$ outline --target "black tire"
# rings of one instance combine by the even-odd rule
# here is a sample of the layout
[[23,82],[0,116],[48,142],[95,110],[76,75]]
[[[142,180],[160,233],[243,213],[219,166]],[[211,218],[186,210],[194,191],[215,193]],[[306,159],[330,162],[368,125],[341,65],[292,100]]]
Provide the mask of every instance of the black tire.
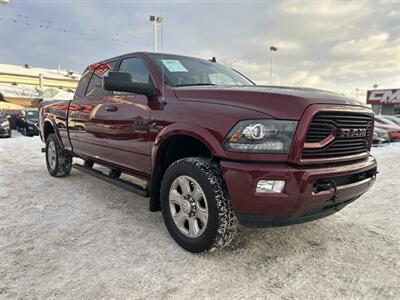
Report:
[[[56,137],[54,133],[48,135],[46,142],[46,163],[49,174],[54,177],[64,177],[69,175],[71,171],[72,165],[72,156],[65,152],[60,146]],[[49,148],[52,149],[52,145],[54,145],[55,150],[54,152],[55,154],[53,162],[52,161],[51,155],[53,157]]]
[[[238,226],[238,221],[232,209],[225,182],[219,165],[209,159],[192,157],[179,160],[172,164],[167,170],[163,178],[161,186],[161,195],[160,199],[163,218],[169,232],[172,237],[181,247],[190,252],[194,253],[198,253],[220,249],[228,245],[234,238],[236,234]],[[169,195],[171,186],[178,176],[189,176],[195,180],[201,187],[207,200],[208,210],[208,220],[205,229],[199,237],[193,238],[188,237],[182,233],[173,220],[169,203]]]

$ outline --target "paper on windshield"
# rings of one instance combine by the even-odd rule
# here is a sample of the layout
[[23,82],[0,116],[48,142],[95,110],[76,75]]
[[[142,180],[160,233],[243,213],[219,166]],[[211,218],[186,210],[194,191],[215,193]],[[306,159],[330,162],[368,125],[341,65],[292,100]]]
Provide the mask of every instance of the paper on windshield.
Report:
[[179,60],[167,59],[161,59],[161,61],[166,68],[167,68],[169,72],[189,72],[185,67]]

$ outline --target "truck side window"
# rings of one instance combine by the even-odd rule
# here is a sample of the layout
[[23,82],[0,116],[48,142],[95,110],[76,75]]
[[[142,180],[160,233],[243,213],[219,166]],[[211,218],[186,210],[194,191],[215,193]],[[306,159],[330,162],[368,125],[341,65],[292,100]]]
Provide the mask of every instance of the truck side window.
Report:
[[144,62],[139,58],[131,57],[133,58],[129,58],[122,60],[119,70],[119,72],[126,72],[131,74],[132,76],[132,81],[138,82],[142,82],[147,83],[151,81],[149,72]]
[[99,97],[104,96],[107,92],[103,90],[102,85],[102,78],[107,75],[109,71],[114,69],[116,65],[116,61],[112,61],[114,62],[108,62],[100,65],[96,67],[92,73],[92,75],[87,88],[86,91],[86,96],[90,96]]
[[101,89],[101,79],[97,74],[93,73],[89,83],[88,86],[86,94],[88,96],[94,96],[94,94],[96,94],[100,91],[96,91],[96,89]]

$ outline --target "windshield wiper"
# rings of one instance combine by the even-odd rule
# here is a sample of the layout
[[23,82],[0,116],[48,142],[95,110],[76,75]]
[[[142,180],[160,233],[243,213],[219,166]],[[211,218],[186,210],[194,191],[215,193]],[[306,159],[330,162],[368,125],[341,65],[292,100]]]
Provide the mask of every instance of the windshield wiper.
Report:
[[192,84],[185,84],[177,85],[176,87],[192,86],[215,86],[215,84],[209,83],[196,83]]

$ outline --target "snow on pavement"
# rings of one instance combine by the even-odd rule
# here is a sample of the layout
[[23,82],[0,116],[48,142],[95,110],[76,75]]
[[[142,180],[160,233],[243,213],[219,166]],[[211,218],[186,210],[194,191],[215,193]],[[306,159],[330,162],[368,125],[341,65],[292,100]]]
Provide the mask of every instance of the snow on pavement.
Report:
[[235,243],[223,251],[202,255],[193,255],[181,249],[168,234],[160,213],[148,212],[148,200],[74,170],[69,177],[61,179],[52,178],[47,173],[44,156],[39,150],[43,145],[38,137],[26,138],[13,131],[14,137],[0,140],[0,298],[78,298],[151,299],[263,298],[306,299],[361,298],[365,299],[400,298],[400,225],[400,144],[392,144],[372,149],[379,162],[379,175],[376,183],[368,193],[336,214],[314,222],[286,227],[258,230],[242,229]]

